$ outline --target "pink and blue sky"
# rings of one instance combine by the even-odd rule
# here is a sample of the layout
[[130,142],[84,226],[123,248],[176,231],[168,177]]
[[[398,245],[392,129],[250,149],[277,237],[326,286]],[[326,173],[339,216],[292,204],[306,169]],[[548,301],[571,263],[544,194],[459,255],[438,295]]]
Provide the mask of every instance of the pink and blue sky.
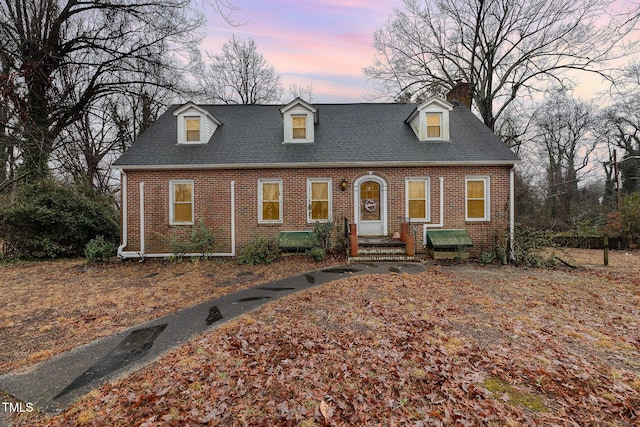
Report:
[[214,12],[207,13],[206,37],[202,44],[203,49],[216,54],[234,33],[239,37],[250,37],[254,39],[258,50],[280,75],[285,91],[292,83],[303,86],[313,84],[313,102],[366,102],[365,95],[374,92],[373,85],[364,75],[362,69],[372,63],[375,51],[372,46],[374,31],[385,23],[393,8],[402,5],[401,0],[322,0],[318,1],[268,0],[232,0],[239,9],[233,12],[232,19],[244,24],[234,27],[228,24],[224,19]]
[[[237,0],[229,0],[239,9],[233,12],[232,19],[243,24],[233,27],[214,11],[207,12],[206,36],[201,48],[212,53],[219,53],[223,44],[235,33],[239,37],[250,37],[255,40],[258,50],[280,75],[285,92],[292,84],[303,86],[313,84],[313,102],[321,103],[332,102],[367,102],[366,95],[375,93],[374,85],[363,73],[363,68],[372,64],[374,57],[373,34],[376,29],[383,27],[394,7],[402,7],[402,0]],[[593,74],[581,73],[575,77],[577,97],[590,98],[597,92],[605,89],[601,78]],[[629,0],[617,0],[616,3],[627,3]]]

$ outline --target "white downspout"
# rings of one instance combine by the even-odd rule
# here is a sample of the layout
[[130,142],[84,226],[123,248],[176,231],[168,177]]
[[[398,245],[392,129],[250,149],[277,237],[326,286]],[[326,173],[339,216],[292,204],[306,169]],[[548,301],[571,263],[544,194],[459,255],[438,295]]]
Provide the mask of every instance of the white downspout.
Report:
[[144,218],[145,214],[144,191],[144,182],[139,182],[139,199],[140,207],[139,205],[140,217],[140,258],[144,257],[145,249],[145,220]]
[[117,249],[117,258],[123,258],[123,251],[127,244],[127,230],[128,226],[127,215],[127,176],[125,172],[121,170],[121,186],[122,208],[122,243]]
[[[230,187],[231,195],[230,199],[231,227],[231,252],[227,253],[208,253],[204,255],[208,257],[234,257],[236,253],[236,230],[235,219],[236,215],[235,210],[235,181],[230,181]],[[166,258],[175,254],[169,253],[151,253],[149,254],[144,254],[144,257],[149,258]],[[143,228],[144,223],[142,215],[143,215],[143,206],[141,202],[141,252],[143,252],[144,243],[143,236]],[[198,257],[204,254],[199,253],[184,253],[184,257]],[[141,256],[141,254],[131,253],[135,256]],[[144,189],[141,186],[141,195]],[[142,202],[142,195],[141,200]]]
[[435,224],[423,224],[423,243],[425,247],[427,244],[427,234],[428,228],[443,228],[444,206],[444,177],[439,177],[440,188],[439,193],[440,191],[439,198],[439,223]]
[[233,179],[231,182],[231,198],[230,196],[231,202],[231,207],[230,205],[231,211],[231,252],[229,256],[234,257],[236,253],[236,239],[235,216],[235,182]]
[[510,185],[509,196],[510,200],[509,217],[509,224],[510,246],[510,256],[511,262],[515,260],[514,254],[515,246],[514,248],[515,232],[515,208],[514,204],[515,198],[515,185],[514,181],[515,177],[515,166],[513,166],[510,171]]

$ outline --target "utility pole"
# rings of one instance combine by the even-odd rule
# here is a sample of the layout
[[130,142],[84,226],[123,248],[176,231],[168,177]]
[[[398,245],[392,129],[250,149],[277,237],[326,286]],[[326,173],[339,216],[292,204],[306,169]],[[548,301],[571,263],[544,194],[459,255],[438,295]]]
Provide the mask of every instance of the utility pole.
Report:
[[620,213],[620,206],[621,198],[620,194],[619,175],[618,169],[617,154],[617,150],[614,149],[613,153],[614,173],[615,178],[616,198],[616,202],[617,212]]

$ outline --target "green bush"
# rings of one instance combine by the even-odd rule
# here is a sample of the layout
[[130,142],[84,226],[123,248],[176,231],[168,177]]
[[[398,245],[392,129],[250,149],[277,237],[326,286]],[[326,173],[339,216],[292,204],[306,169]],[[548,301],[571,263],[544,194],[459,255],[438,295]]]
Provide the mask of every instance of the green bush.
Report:
[[334,221],[329,221],[327,222],[318,222],[314,224],[313,233],[314,239],[319,248],[323,249],[326,252],[332,248],[332,242],[331,235],[334,225]]
[[107,240],[102,236],[100,235],[87,243],[84,253],[86,258],[89,262],[94,262],[107,260],[111,257],[115,255],[117,247],[115,243]]
[[17,193],[13,203],[0,208],[0,239],[5,240],[5,249],[9,256],[23,258],[46,257],[79,256],[84,253],[85,247],[90,240],[100,235],[107,241],[119,241],[119,215],[112,198],[98,193],[89,187],[63,184],[51,180],[47,180],[23,186]]
[[254,237],[239,252],[237,259],[237,264],[246,264],[250,265],[265,264],[270,264],[280,258],[280,250],[277,238],[273,237],[268,238]]
[[640,241],[640,193],[632,193],[623,197],[621,201],[621,207],[620,207],[623,231],[622,231],[627,239],[631,242],[636,242]]
[[314,261],[319,262],[325,260],[327,255],[324,249],[319,247],[315,247],[308,251],[308,254]]
[[480,262],[485,265],[491,264],[496,261],[495,260],[496,258],[494,253],[489,251],[483,251],[480,255]]
[[216,234],[204,224],[204,219],[200,218],[197,223],[192,228],[191,234],[189,238],[169,237],[163,234],[157,233],[160,237],[166,241],[173,255],[171,259],[179,259],[188,253],[197,253],[206,259],[208,253],[214,253],[217,247],[216,240]]
[[200,218],[197,225],[193,227],[190,240],[192,252],[201,254],[203,258],[206,258],[206,254],[215,252],[216,246],[216,235],[210,228],[206,227],[202,218]]

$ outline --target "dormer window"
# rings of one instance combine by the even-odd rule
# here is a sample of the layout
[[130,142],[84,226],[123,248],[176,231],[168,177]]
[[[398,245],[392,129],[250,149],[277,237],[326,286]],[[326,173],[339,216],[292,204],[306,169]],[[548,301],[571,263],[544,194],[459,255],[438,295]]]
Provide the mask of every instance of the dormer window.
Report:
[[453,109],[453,105],[443,99],[438,97],[434,97],[418,106],[405,121],[411,126],[419,141],[447,141],[450,139],[449,128],[449,112]]
[[442,132],[441,134],[442,126],[442,113],[426,113],[426,119],[427,139],[442,139]]
[[223,124],[210,113],[204,108],[189,102],[176,109],[173,113],[177,119],[177,144],[206,144],[211,138],[218,127]]
[[318,117],[317,108],[301,99],[297,98],[280,109],[283,118],[284,130],[283,128],[284,143],[310,143],[314,142],[314,128],[318,121]]
[[185,118],[186,138],[186,142],[200,142],[200,117],[186,116]]
[[306,115],[292,115],[292,131],[293,139],[302,140],[306,140],[307,136],[307,131],[306,133],[307,128],[306,119],[307,119]]

